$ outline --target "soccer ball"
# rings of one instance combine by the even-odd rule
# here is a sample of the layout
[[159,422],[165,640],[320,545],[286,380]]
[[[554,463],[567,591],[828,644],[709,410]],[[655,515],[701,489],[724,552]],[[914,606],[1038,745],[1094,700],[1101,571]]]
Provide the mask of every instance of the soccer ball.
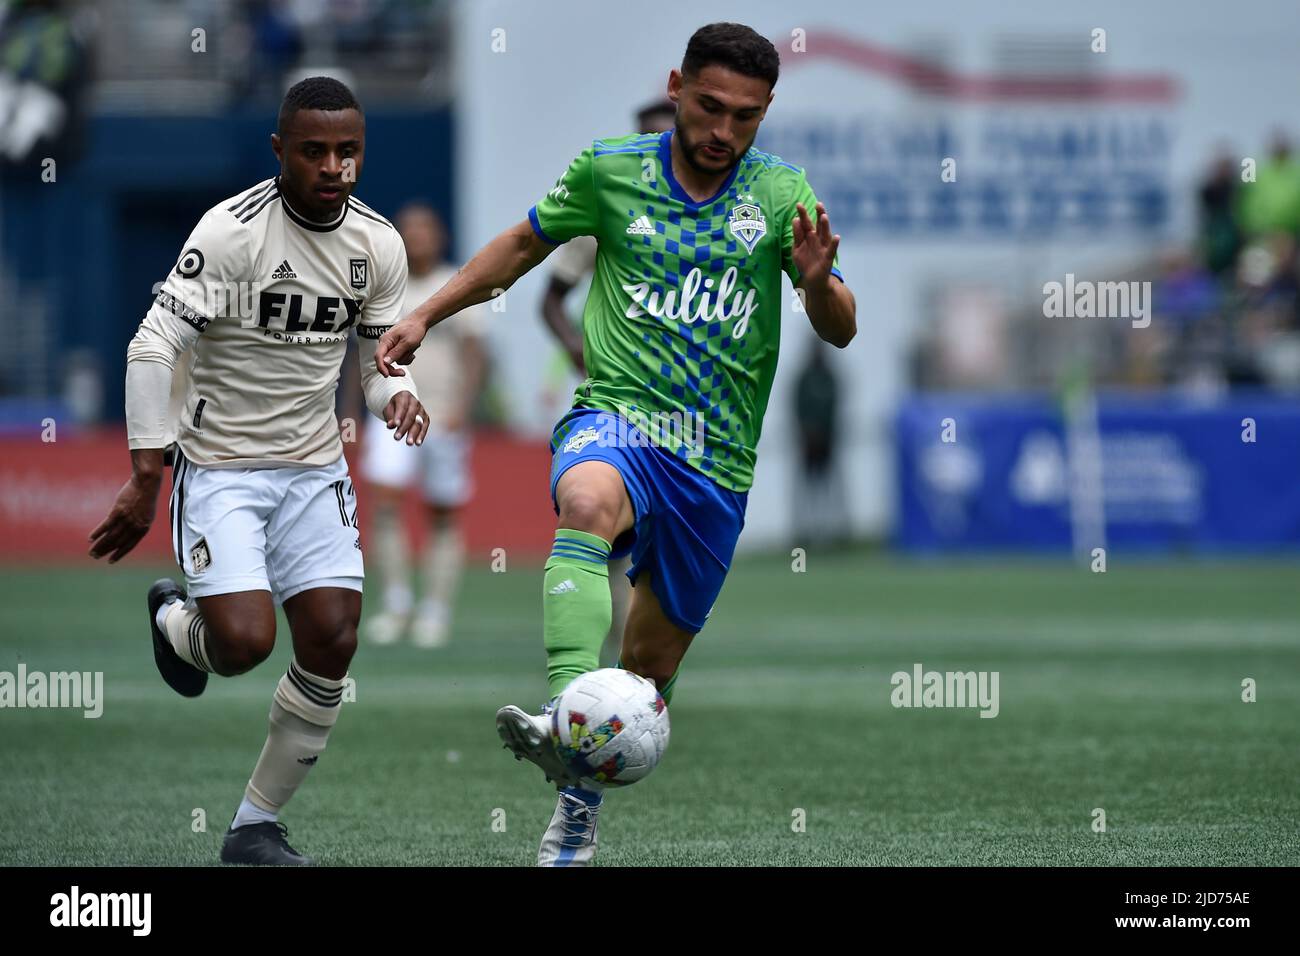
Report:
[[556,699],[551,716],[553,745],[561,760],[583,786],[592,789],[630,785],[647,776],[661,759],[669,741],[669,716],[664,702],[653,682],[623,669],[607,668],[587,673],[574,680]]

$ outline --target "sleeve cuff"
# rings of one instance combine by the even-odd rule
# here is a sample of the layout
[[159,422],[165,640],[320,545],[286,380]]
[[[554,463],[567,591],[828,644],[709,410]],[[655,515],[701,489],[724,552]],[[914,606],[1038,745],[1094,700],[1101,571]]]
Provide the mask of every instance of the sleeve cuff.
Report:
[[[839,280],[842,284],[847,284],[842,273],[838,267],[833,266],[830,271],[830,275]],[[802,277],[796,270],[792,277],[792,284],[797,287],[800,281],[802,281]]]
[[561,241],[553,238],[546,233],[541,226],[537,213],[537,207],[535,205],[529,208],[528,217],[530,224],[538,237],[549,244],[556,246],[563,245]]

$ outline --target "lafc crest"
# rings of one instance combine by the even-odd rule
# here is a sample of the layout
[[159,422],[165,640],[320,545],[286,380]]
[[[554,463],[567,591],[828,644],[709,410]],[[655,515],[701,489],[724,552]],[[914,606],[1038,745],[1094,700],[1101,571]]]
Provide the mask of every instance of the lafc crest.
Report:
[[359,291],[364,289],[368,283],[368,260],[365,258],[349,258],[349,270],[350,284],[352,288]]

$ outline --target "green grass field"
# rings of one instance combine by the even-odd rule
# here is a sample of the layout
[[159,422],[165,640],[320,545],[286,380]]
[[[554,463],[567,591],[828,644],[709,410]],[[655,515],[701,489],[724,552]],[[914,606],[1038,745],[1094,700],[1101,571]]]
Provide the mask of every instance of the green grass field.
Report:
[[[1097,865],[1296,865],[1300,852],[1300,564],[1112,563],[1106,575],[1045,561],[991,559],[923,564],[857,553],[809,558],[807,573],[792,573],[788,559],[745,559],[736,565],[710,622],[687,658],[672,710],[672,742],[663,764],[646,782],[608,797],[602,816],[600,862],[607,865],[1068,864]],[[161,568],[0,571],[0,671],[104,671],[106,708],[98,721],[69,710],[0,710],[0,864],[210,864],[262,743],[271,693],[289,658],[285,627],[274,658],[244,678],[213,680],[203,698],[183,701],[162,684],[152,663],[142,595]],[[358,700],[346,704],[326,754],[283,816],[295,845],[326,864],[529,865],[555,801],[535,767],[513,761],[497,742],[492,717],[501,703],[540,704],[544,694],[538,569],[512,566],[508,574],[468,573],[453,646],[438,653],[362,646],[353,667]],[[974,710],[893,708],[889,676],[918,662],[928,669],[999,671],[1000,716],[982,720]],[[1242,703],[1241,681],[1258,682],[1258,702]],[[1107,833],[1092,832],[1092,810],[1105,808]],[[207,832],[191,832],[196,807],[207,811]],[[806,832],[791,831],[796,807],[806,811]]]

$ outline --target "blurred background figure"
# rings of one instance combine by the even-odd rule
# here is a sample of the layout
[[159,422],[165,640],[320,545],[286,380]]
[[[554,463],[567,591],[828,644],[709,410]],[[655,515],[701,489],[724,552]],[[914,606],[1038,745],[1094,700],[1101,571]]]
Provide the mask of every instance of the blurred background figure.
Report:
[[88,78],[87,49],[76,22],[61,0],[17,0],[6,7],[0,3],[0,156],[6,164],[22,166],[49,157],[64,158],[75,143],[84,88]]
[[1216,276],[1221,276],[1235,268],[1242,240],[1235,207],[1238,196],[1239,170],[1234,156],[1225,147],[1213,161],[1210,172],[1199,189],[1200,249],[1207,268]]
[[1269,158],[1258,166],[1253,188],[1242,190],[1238,210],[1240,226],[1248,239],[1279,232],[1295,235],[1300,231],[1300,164],[1293,155],[1289,137],[1285,133],[1275,132],[1269,150]]
[[792,522],[795,532],[795,544],[805,547],[843,542],[847,538],[845,514],[847,504],[836,455],[840,416],[841,392],[836,376],[827,359],[827,346],[819,340],[810,340],[806,360],[799,372],[794,387],[794,408],[797,438],[799,475],[792,500]]
[[[372,526],[368,548],[382,608],[362,625],[366,638],[378,644],[392,644],[408,633],[414,645],[431,649],[446,644],[464,557],[459,511],[472,494],[469,466],[472,414],[485,374],[484,312],[481,306],[461,312],[432,329],[408,370],[414,378],[418,394],[433,418],[424,444],[415,448],[394,440],[384,424],[373,416],[367,416],[363,442],[362,475],[368,486]],[[404,314],[431,296],[454,275],[458,267],[443,260],[448,247],[448,233],[440,216],[426,204],[407,204],[395,220],[407,248],[409,279]],[[423,552],[413,561],[408,534],[399,517],[404,495],[413,484],[422,498],[429,527]],[[418,596],[411,583],[414,564],[419,582]]]
[[[559,346],[548,362],[543,393],[552,410],[551,417],[557,421],[572,404],[575,388],[586,375],[583,357],[582,308],[571,311],[566,303],[571,292],[580,285],[583,291],[578,301],[583,301],[595,267],[598,244],[593,237],[581,236],[564,244],[549,257],[550,273],[541,308],[543,320]],[[611,666],[617,661],[631,596],[631,585],[626,576],[631,560],[630,556],[611,561],[609,579],[613,599],[611,628],[601,653],[602,665]],[[676,106],[668,99],[660,99],[643,106],[634,116],[638,133],[665,132],[675,124]]]

